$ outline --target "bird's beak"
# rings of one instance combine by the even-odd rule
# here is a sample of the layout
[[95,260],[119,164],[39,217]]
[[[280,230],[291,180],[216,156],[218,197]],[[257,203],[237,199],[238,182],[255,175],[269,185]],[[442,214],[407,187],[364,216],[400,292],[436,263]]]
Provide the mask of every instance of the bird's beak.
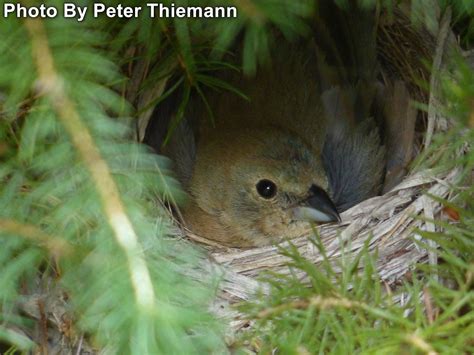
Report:
[[335,205],[328,195],[326,191],[316,185],[312,185],[309,191],[309,197],[300,202],[297,206],[293,207],[293,211],[294,217],[298,220],[321,223],[324,222],[341,222],[341,219]]

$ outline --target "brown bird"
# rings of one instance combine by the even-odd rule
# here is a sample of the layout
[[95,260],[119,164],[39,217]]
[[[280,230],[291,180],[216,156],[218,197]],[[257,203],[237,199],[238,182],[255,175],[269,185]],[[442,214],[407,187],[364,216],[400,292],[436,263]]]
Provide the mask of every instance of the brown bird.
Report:
[[238,131],[218,131],[208,137],[198,146],[197,157],[189,187],[193,199],[183,210],[185,220],[194,231],[207,238],[216,240],[226,245],[242,247],[265,245],[275,241],[300,235],[308,225],[302,221],[326,222],[340,220],[335,206],[325,191],[328,185],[322,161],[300,137],[280,128],[270,126],[263,128],[243,128]]
[[[184,119],[175,131],[170,142],[162,148],[164,133],[174,113],[173,102],[158,105],[147,131],[146,142],[174,160],[178,177],[190,196],[190,201],[182,209],[186,225],[197,235],[233,247],[247,247],[267,245],[284,239],[299,236],[306,230],[309,222],[319,223],[341,221],[338,213],[380,192],[385,165],[385,153],[375,123],[382,121],[387,99],[383,98],[381,86],[375,79],[377,73],[374,38],[368,48],[363,48],[364,56],[363,64],[348,66],[337,62],[343,52],[322,51],[324,44],[309,40],[296,44],[281,44],[272,59],[271,65],[260,70],[254,78],[247,78],[236,72],[219,74],[221,79],[234,85],[250,97],[248,101],[231,92],[209,91],[206,96],[215,118],[215,127],[209,123],[206,107],[200,98],[191,99]],[[371,20],[363,23],[365,36],[373,34]]]

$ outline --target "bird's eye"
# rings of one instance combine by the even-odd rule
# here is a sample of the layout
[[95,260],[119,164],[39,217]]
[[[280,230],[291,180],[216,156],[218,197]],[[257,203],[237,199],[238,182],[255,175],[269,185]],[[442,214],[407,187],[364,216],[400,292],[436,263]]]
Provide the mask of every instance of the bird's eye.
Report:
[[256,189],[260,196],[261,196],[266,199],[269,199],[275,196],[277,191],[277,187],[275,183],[269,180],[265,179],[263,179],[258,182],[256,186]]

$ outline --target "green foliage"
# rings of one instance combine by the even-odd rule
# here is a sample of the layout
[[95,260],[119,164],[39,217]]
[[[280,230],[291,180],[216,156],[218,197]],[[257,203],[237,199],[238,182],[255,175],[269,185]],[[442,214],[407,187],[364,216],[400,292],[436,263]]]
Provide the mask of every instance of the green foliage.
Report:
[[[1,103],[0,190],[0,253],[1,341],[25,350],[33,345],[31,341],[11,331],[12,324],[29,329],[32,324],[19,313],[18,305],[36,291],[35,278],[40,274],[61,276],[53,281],[52,288],[61,287],[68,294],[79,329],[91,334],[97,346],[106,346],[118,353],[205,353],[222,347],[221,333],[207,309],[212,296],[211,277],[198,283],[184,275],[198,266],[198,251],[169,236],[169,217],[157,200],[171,198],[179,201],[183,196],[169,169],[169,162],[130,140],[129,117],[132,107],[112,88],[125,80],[116,64],[114,52],[105,51],[108,35],[100,23],[79,24],[59,18],[39,23],[46,28],[46,38],[41,38],[41,32],[27,32],[28,23],[2,18],[0,33],[5,40],[0,44],[0,89],[3,98]],[[131,246],[120,242],[119,234],[113,227],[118,211],[107,211],[107,200],[113,196],[104,191],[93,174],[97,161],[90,162],[82,153],[89,135],[93,138],[92,147],[96,148],[120,194],[120,201],[138,239],[129,256]],[[144,260],[145,274],[150,276],[154,295],[152,304],[144,305],[139,295],[147,280],[134,281],[137,260]],[[55,73],[41,74],[41,67],[48,64],[47,55],[34,50],[35,45],[43,45],[52,55]],[[76,114],[82,123],[72,131],[69,126]]]
[[[393,290],[381,283],[375,268],[376,255],[370,255],[366,248],[356,257],[345,255],[336,263],[330,263],[326,257],[320,265],[310,263],[293,248],[282,250],[282,254],[292,258],[290,275],[269,275],[263,279],[271,285],[270,296],[262,296],[258,302],[243,304],[241,308],[249,318],[256,320],[255,327],[241,340],[263,353],[269,353],[276,349],[286,354],[341,353],[387,354],[402,353],[472,353],[474,349],[473,337],[474,331],[474,296],[473,222],[472,211],[470,217],[462,216],[459,225],[441,224],[445,228],[443,233],[421,233],[425,238],[435,240],[439,246],[438,255],[444,261],[438,265],[420,265],[402,285]],[[324,256],[324,249],[317,236],[312,242]],[[301,281],[302,272],[306,282]],[[421,247],[430,248],[425,243]]]
[[459,36],[461,46],[467,49],[471,48],[474,44],[474,2],[467,0],[440,0],[440,4],[442,8],[452,7],[451,8],[453,12],[453,17],[452,26]]
[[[306,21],[317,9],[315,1],[257,0],[228,1],[224,0],[179,1],[175,5],[238,6],[238,19],[215,20],[153,19],[143,16],[137,19],[87,18],[84,24],[58,18],[40,22],[46,29],[46,37],[27,29],[29,21],[2,18],[0,22],[0,229],[0,320],[0,342],[12,345],[8,354],[38,346],[21,333],[13,331],[14,326],[29,330],[36,324],[18,306],[38,290],[37,277],[46,277],[53,289],[59,288],[67,293],[76,330],[87,333],[98,347],[106,346],[116,353],[206,353],[223,351],[222,328],[207,311],[213,296],[213,275],[198,282],[185,275],[198,268],[199,251],[170,236],[169,216],[159,201],[182,201],[184,197],[165,158],[150,154],[144,147],[132,142],[131,121],[173,93],[181,92],[181,101],[174,125],[178,124],[192,91],[196,91],[206,103],[203,88],[232,91],[238,95],[245,95],[209,73],[221,69],[241,70],[223,60],[237,39],[243,38],[238,54],[242,59],[242,70],[249,75],[256,72],[258,64],[268,60],[276,29],[289,39],[305,34],[308,28]],[[244,307],[250,318],[256,319],[256,326],[250,335],[253,344],[266,353],[278,348],[281,353],[367,352],[380,353],[407,352],[473,353],[473,243],[474,217],[471,186],[453,189],[459,198],[448,206],[460,214],[457,224],[437,222],[444,233],[423,233],[424,238],[435,240],[440,246],[438,253],[443,262],[436,266],[421,266],[405,284],[390,293],[385,292],[375,273],[374,258],[365,251],[355,258],[345,256],[337,266],[326,261],[317,267],[307,262],[293,249],[281,251],[292,259],[293,276],[269,275],[272,294]],[[447,136],[435,138],[431,163],[450,168],[461,165],[466,180],[472,171],[474,156],[470,151],[456,159],[451,158],[473,142],[473,72],[463,61],[455,64],[454,77],[444,81],[448,104],[444,115],[459,119]],[[134,247],[120,241],[106,201],[111,197],[93,174],[97,164],[82,153],[89,135],[117,189],[120,202],[137,238]],[[138,94],[171,76],[174,84],[137,112],[124,98],[131,68],[141,60],[148,66],[143,81],[137,88]],[[471,45],[472,10],[468,1],[447,2],[453,6],[456,24],[461,24],[462,44]],[[140,283],[132,276],[136,261],[141,262],[150,278],[154,296],[152,304],[143,305],[139,295],[146,282]],[[43,44],[52,57],[55,77],[48,77],[39,70],[47,65],[47,58],[35,51],[35,43]],[[434,314],[425,312],[426,302],[418,297],[422,293],[430,297]],[[307,274],[311,287],[301,284],[297,270]],[[401,307],[393,300],[402,293],[407,301]],[[70,129],[73,116],[79,116],[79,129]],[[144,6],[142,1],[133,0],[126,5]],[[385,6],[393,3],[387,0],[376,2]],[[316,237],[312,242],[324,252]],[[368,6],[377,1],[359,1]],[[64,106],[74,115],[64,115]],[[59,8],[63,2],[50,1]]]
[[[183,112],[193,89],[206,101],[202,88],[206,86],[216,90],[228,90],[244,95],[226,83],[211,76],[208,72],[228,68],[239,71],[221,59],[239,34],[244,33],[243,68],[248,74],[256,71],[256,63],[267,58],[273,29],[277,26],[287,37],[301,34],[307,28],[303,20],[313,9],[313,1],[289,3],[281,0],[236,1],[208,1],[174,1],[176,6],[191,5],[238,6],[239,16],[236,20],[217,20],[153,19],[147,16],[126,20],[87,16],[83,23],[61,18],[21,22],[11,17],[0,22],[0,70],[1,113],[0,130],[0,235],[2,246],[0,253],[0,289],[2,322],[0,340],[19,349],[29,349],[34,343],[10,329],[13,324],[29,330],[34,324],[20,314],[19,304],[38,290],[34,280],[40,275],[57,275],[51,287],[61,287],[67,292],[78,329],[92,335],[96,346],[105,346],[122,353],[203,353],[222,347],[222,337],[207,309],[212,296],[211,277],[198,283],[185,276],[188,270],[196,269],[199,252],[168,236],[168,214],[156,200],[180,201],[184,197],[169,169],[169,162],[131,141],[130,118],[150,108],[179,88],[183,94],[179,112]],[[140,93],[172,75],[177,78],[174,86],[136,113],[122,94],[129,83],[123,73],[141,61],[148,66],[145,79],[137,89]],[[127,6],[144,6],[142,1],[128,1]],[[144,302],[147,294],[154,295],[152,304]],[[51,1],[48,5],[62,6],[63,2]],[[182,115],[178,114],[173,125],[178,123]],[[87,0],[77,5],[92,5]],[[148,277],[153,288],[146,287]],[[132,229],[123,228],[129,222]],[[120,197],[114,200],[116,190]]]

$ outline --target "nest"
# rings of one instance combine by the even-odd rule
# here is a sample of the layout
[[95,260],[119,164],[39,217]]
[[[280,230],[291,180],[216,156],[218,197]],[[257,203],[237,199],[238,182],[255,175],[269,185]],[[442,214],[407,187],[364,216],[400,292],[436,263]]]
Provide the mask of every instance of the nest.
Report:
[[[441,214],[443,206],[428,196],[437,196],[444,199],[450,199],[450,186],[455,183],[459,175],[458,169],[435,177],[432,171],[426,170],[408,177],[395,188],[386,194],[369,199],[355,206],[341,214],[342,223],[338,225],[325,225],[316,227],[329,261],[336,261],[343,255],[357,255],[368,244],[369,251],[378,250],[376,265],[378,277],[388,285],[394,284],[405,276],[416,263],[423,262],[437,263],[436,253],[419,246],[416,241],[422,238],[413,232],[417,230],[435,231],[435,226],[431,221]],[[290,273],[287,265],[290,260],[279,253],[279,247],[287,247],[288,241],[278,246],[256,248],[244,251],[234,250],[216,251],[210,252],[211,259],[224,271],[217,311],[221,315],[234,318],[232,325],[235,331],[248,322],[239,318],[239,314],[227,305],[252,298],[257,290],[267,292],[266,287],[257,280],[262,272],[270,270],[282,274]],[[301,255],[316,265],[323,261],[323,256],[308,238],[315,233],[308,229],[308,233],[291,241]],[[306,274],[295,274],[304,280]]]
[[[336,261],[343,255],[356,255],[367,243],[370,251],[378,250],[376,266],[380,279],[390,286],[405,276],[416,263],[424,262],[437,263],[436,254],[420,246],[417,242],[422,237],[413,232],[417,230],[435,231],[436,227],[431,221],[440,217],[444,205],[429,196],[436,196],[442,199],[451,199],[450,186],[456,183],[460,175],[458,170],[435,174],[431,169],[408,174],[401,183],[383,195],[366,200],[341,214],[343,222],[337,225],[323,225],[316,228],[330,261]],[[414,81],[430,77],[421,57],[433,58],[432,72],[437,73],[443,67],[443,58],[451,33],[449,28],[450,18],[449,12],[441,19],[437,35],[430,35],[424,28],[417,32],[403,13],[397,10],[393,20],[382,22],[378,40],[381,63],[386,66],[388,75],[400,78],[411,88],[412,98],[429,104],[428,114],[420,114],[425,139],[415,143],[417,152],[429,145],[434,132],[448,129],[447,120],[435,114],[438,101],[439,86],[436,76],[431,76],[429,91],[421,89]],[[222,277],[219,294],[215,304],[215,310],[219,315],[230,319],[231,331],[236,332],[248,323],[231,305],[252,298],[257,290],[267,292],[266,286],[258,280],[262,273],[270,270],[282,274],[289,274],[288,258],[279,253],[279,247],[287,247],[288,241],[279,245],[242,250],[223,247],[194,235],[186,230],[186,236],[193,241],[206,244],[208,256],[203,262],[204,268],[210,271],[220,270]],[[321,263],[323,258],[308,237],[313,236],[315,232],[308,227],[308,233],[290,241],[303,257],[315,264]],[[142,94],[129,100],[137,103],[138,110],[163,92],[166,83],[161,82]],[[142,140],[153,109],[151,108],[140,116],[136,139]],[[144,75],[145,65],[137,64],[130,82],[137,84]],[[297,275],[304,280],[305,274]]]

